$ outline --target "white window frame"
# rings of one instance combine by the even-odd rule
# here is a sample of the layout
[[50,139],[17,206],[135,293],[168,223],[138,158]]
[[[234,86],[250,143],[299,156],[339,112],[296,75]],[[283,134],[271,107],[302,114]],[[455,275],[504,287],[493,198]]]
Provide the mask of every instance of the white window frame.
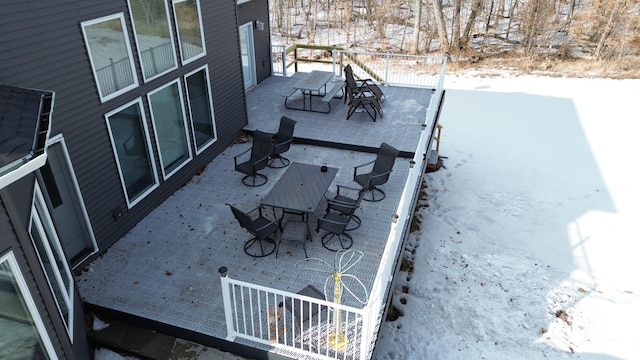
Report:
[[79,186],[75,170],[73,166],[63,134],[59,134],[47,140],[47,146],[49,146],[59,142],[61,146],[68,169],[71,175],[72,185],[78,200],[84,221],[87,227],[93,249],[92,253],[88,254],[77,263],[76,267],[92,255],[98,252],[99,249],[91,223],[82,193]]
[[[156,148],[161,167],[164,181],[177,172],[193,159],[193,155],[187,122],[184,103],[185,103],[185,98],[184,100],[182,85],[178,78],[173,81],[169,82],[147,94],[147,101],[149,105],[156,144]],[[182,115],[182,121],[187,149],[188,153],[188,157],[179,165],[168,173],[165,172],[165,167],[163,163],[163,159],[160,147],[160,141],[158,135],[158,129],[154,115],[153,106],[151,98],[154,94],[167,88],[174,84],[177,84],[178,88],[177,92],[179,96],[178,100]]]
[[8,263],[21,294],[28,311],[33,321],[40,339],[47,354],[52,359],[56,359],[58,358],[50,338],[45,327],[37,307],[26,282],[22,274],[22,272],[12,251],[0,256],[0,264],[6,262]]
[[[65,304],[60,304],[56,295],[54,297],[62,318],[65,318],[61,310],[64,305],[68,313],[68,317],[65,322],[69,338],[73,343],[74,305],[74,292],[75,286],[74,279],[65,256],[60,242],[57,236],[54,225],[48,210],[47,205],[37,180],[34,187],[34,194],[29,225],[29,234],[36,230],[42,240],[42,247],[47,254],[41,254],[33,236],[31,237],[43,270],[44,266],[43,257],[46,256],[51,264],[58,264],[57,259],[63,259],[62,263],[64,274],[60,272],[57,266],[52,268],[55,278],[52,280],[46,270],[44,272],[52,292],[54,292],[52,282],[56,282],[60,288],[66,290],[61,293]],[[36,207],[36,201],[44,211],[41,215]],[[49,235],[45,229],[45,226],[53,231]],[[65,284],[63,276],[67,278],[68,288]],[[32,228],[35,224],[36,229]]]
[[182,46],[182,42],[180,39],[180,32],[179,28],[178,19],[176,15],[176,4],[188,1],[190,0],[172,0],[172,6],[174,13],[174,24],[178,39],[178,44],[179,46],[181,63],[184,65],[192,62],[200,58],[204,57],[207,53],[206,49],[206,45],[204,33],[204,24],[202,20],[202,13],[201,9],[200,0],[195,0],[197,8],[198,15],[198,19],[200,26],[200,36],[202,44],[202,52],[198,55],[186,59],[182,56],[183,52]]
[[133,16],[133,12],[131,8],[131,0],[128,0],[127,2],[129,10],[130,19],[133,26],[133,30],[134,36],[137,46],[136,45],[140,66],[142,71],[142,75],[145,82],[148,82],[165,74],[171,71],[176,69],[178,66],[178,62],[176,54],[175,42],[173,34],[172,22],[170,18],[170,14],[168,5],[166,1],[162,1],[165,8],[165,12],[166,20],[169,32],[169,41],[171,45],[172,54],[173,58],[174,66],[162,72],[152,76],[147,79],[145,75],[143,56],[141,52],[141,48],[135,21]]
[[[139,86],[138,79],[136,70],[127,27],[125,21],[124,12],[115,14],[83,22],[81,24],[82,31],[90,61],[95,82],[100,98],[103,103],[127,92]],[[129,85],[110,94],[104,95],[101,88],[96,71],[96,65],[92,54],[88,36],[85,29],[88,26],[94,25],[103,22],[119,18],[123,32],[123,36],[129,59],[129,64],[132,74],[133,80],[133,84]]]
[[[157,174],[155,156],[151,147],[151,141],[142,99],[138,98],[123,105],[104,115],[109,135],[112,148],[120,178],[122,189],[129,209],[134,206],[156,189],[159,185],[159,180]],[[139,195],[136,199],[132,200],[129,198],[125,181],[112,131],[109,122],[109,117],[135,104],[138,106],[140,113],[147,145],[147,150],[149,155],[152,168],[151,171],[154,178],[154,185]]]
[[[196,154],[197,156],[217,141],[217,128],[215,116],[215,111],[214,104],[212,99],[211,88],[210,75],[207,63],[205,65],[194,70],[184,75],[185,91],[186,95],[185,99],[188,105],[189,112],[190,124],[192,130],[194,147],[196,150]],[[209,106],[212,121],[213,131],[213,138],[211,139],[199,148],[198,147],[196,139],[195,125],[193,119],[193,115],[189,94],[187,79],[190,76],[203,70],[205,71],[205,77],[208,90],[208,97],[210,108]]]

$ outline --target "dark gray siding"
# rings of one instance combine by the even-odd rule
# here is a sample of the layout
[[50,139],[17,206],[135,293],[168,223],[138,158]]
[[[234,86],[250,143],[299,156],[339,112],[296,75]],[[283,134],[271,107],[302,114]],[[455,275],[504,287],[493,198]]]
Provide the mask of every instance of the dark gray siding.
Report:
[[258,20],[265,23],[265,28],[261,31],[254,28],[254,39],[257,83],[259,83],[271,75],[271,53],[269,19],[269,15],[268,0],[252,0],[238,6],[238,20],[239,25]]
[[[124,12],[136,63],[138,64],[126,0],[85,0],[5,1],[0,6],[0,47],[2,58],[0,65],[0,82],[13,85],[55,91],[55,100],[51,135],[63,133],[100,250],[104,251],[153,209],[187,181],[233,141],[247,122],[238,40],[235,1],[201,1],[207,56],[143,85],[139,64],[138,71],[139,87],[105,103],[100,103],[81,29],[80,22]],[[218,136],[218,141],[165,182],[149,196],[128,211],[108,134],[104,114],[161,86],[204,64],[209,64]],[[112,218],[112,211],[116,208],[124,209],[124,216],[117,221]],[[146,107],[147,121],[151,119]]]

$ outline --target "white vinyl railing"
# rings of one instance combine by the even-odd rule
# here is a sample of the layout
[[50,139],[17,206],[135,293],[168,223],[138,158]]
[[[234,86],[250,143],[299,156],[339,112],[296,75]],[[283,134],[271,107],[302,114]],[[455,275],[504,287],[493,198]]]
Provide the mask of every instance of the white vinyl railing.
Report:
[[[446,69],[446,58],[440,58],[439,69],[436,76],[429,76],[430,86],[433,90],[414,156],[410,163],[410,170],[404,184],[400,201],[392,220],[392,224],[368,300],[363,308],[356,308],[232,279],[227,274],[226,268],[221,268],[221,280],[228,340],[239,338],[273,346],[279,354],[290,353],[292,358],[329,359],[370,359],[373,354],[379,328],[392,286],[393,279],[401,253],[403,241],[407,235],[416,200],[429,157],[436,130],[441,102],[444,96],[444,77]],[[316,315],[303,311],[304,315],[297,319],[287,308],[286,303],[291,307],[317,309]],[[342,332],[350,341],[342,349],[334,340],[336,331]],[[282,303],[282,316],[269,317],[269,308],[276,311]]]
[[225,267],[220,269],[222,290],[227,330],[227,340],[234,341],[238,338],[273,346],[276,352],[296,358],[327,359],[368,359],[372,334],[363,330],[370,328],[364,309],[352,307],[313,297],[278,290],[230,278]]
[[[291,67],[297,63],[314,63],[320,66],[324,64],[331,64],[336,75],[342,77],[341,70],[344,66],[351,64],[355,78],[366,79],[370,78],[378,83],[388,85],[419,87],[436,88],[438,83],[442,79],[441,72],[446,61],[446,57],[387,53],[375,53],[343,50],[337,47],[313,47],[307,48],[303,45],[297,45],[296,49],[288,53],[285,45],[272,45],[272,73],[276,75],[287,76],[294,72],[297,66]],[[316,59],[326,58],[327,53],[331,53],[333,59],[320,60]]]

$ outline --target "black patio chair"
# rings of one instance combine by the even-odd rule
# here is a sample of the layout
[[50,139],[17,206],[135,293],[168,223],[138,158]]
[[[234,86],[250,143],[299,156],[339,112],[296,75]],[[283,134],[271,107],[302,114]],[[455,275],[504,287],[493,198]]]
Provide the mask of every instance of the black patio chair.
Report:
[[[296,327],[300,327],[301,333],[311,325],[313,325],[308,322],[313,319],[311,318],[326,308],[325,306],[310,303],[312,302],[305,300],[300,300],[287,297],[284,302],[286,309],[291,312],[294,318],[293,322]],[[298,294],[322,300],[326,300],[324,293],[312,285],[308,285],[296,293]]]
[[[245,185],[254,187],[264,185],[268,180],[267,176],[258,172],[267,166],[270,153],[272,134],[256,130],[253,135],[253,143],[251,147],[238,155],[234,156],[234,166],[235,170],[244,174],[242,181]],[[250,152],[249,158],[243,161],[242,159],[246,158],[246,154]]]
[[353,70],[350,64],[349,64],[344,67],[345,79],[345,84],[346,88],[356,92],[365,93],[369,93],[376,97],[379,103],[383,103],[386,97],[378,85],[371,79],[360,79],[356,80],[353,74]]
[[361,92],[355,91],[350,88],[346,88],[345,92],[348,99],[348,103],[349,109],[347,115],[347,120],[357,111],[360,109],[364,110],[374,122],[376,121],[378,113],[382,119],[383,115],[383,111],[378,101],[375,96],[371,95],[372,96],[365,95]]
[[[316,232],[319,233],[321,229],[327,231],[322,237],[322,245],[327,249],[335,252],[344,249],[348,249],[352,246],[353,242],[352,236],[348,234],[346,229],[353,215],[347,215],[336,212],[329,211],[321,218],[317,218],[317,223]],[[334,244],[336,241],[332,241],[336,239],[338,244]]]
[[[370,196],[366,196],[362,200],[376,202],[385,199],[385,192],[377,186],[385,184],[388,180],[399,151],[386,143],[382,143],[378,151],[376,159],[370,162],[360,165],[354,167],[354,175],[353,180],[361,186]],[[368,168],[372,169],[368,172],[364,172]],[[376,199],[376,194],[382,195]],[[369,166],[373,163],[373,167]]]
[[334,197],[325,199],[327,200],[327,206],[326,211],[336,211],[341,214],[351,217],[351,223],[355,224],[350,227],[345,228],[345,231],[351,231],[360,227],[361,223],[361,219],[354,213],[359,207],[364,196],[364,192],[363,189],[359,188],[350,187],[342,185],[337,185],[337,192]]
[[282,168],[287,166],[290,164],[290,160],[281,155],[289,150],[293,139],[293,135],[296,121],[286,116],[282,116],[280,120],[279,131],[273,136],[273,143],[271,149],[270,157],[267,165],[272,168]]
[[[269,219],[262,214],[262,207],[259,206],[246,212],[243,211],[230,204],[227,204],[231,209],[234,216],[242,228],[246,229],[253,237],[245,242],[244,247],[244,253],[255,258],[268,256],[276,250],[276,241],[272,237],[281,227],[280,219]],[[258,209],[258,217],[252,218],[250,214],[254,213]]]

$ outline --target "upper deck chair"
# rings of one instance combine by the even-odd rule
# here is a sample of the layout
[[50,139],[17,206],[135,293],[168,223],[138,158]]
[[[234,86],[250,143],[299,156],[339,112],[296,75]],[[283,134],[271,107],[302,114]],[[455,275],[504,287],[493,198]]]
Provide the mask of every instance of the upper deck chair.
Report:
[[[252,147],[238,155],[234,156],[234,166],[235,170],[244,174],[242,181],[245,185],[254,187],[263,185],[267,182],[268,178],[267,176],[258,172],[267,166],[270,153],[272,134],[256,130],[253,135],[253,142]],[[244,161],[240,159],[245,157],[244,155],[250,151],[250,157]]]
[[345,92],[348,99],[348,104],[349,108],[347,116],[347,120],[359,109],[364,110],[375,123],[378,113],[382,119],[383,115],[383,112],[381,107],[375,96],[367,96],[360,92],[354,91],[350,88],[345,88]]
[[[263,216],[261,206],[245,212],[228,203],[234,216],[242,228],[246,229],[254,237],[246,241],[244,245],[244,250],[246,254],[255,257],[264,257],[273,253],[276,249],[276,241],[272,237],[277,231],[281,229],[280,219],[269,219]],[[253,220],[250,214],[256,210],[259,210],[259,215]]]
[[344,69],[346,88],[358,92],[365,93],[369,93],[376,97],[376,98],[380,104],[387,98],[377,84],[371,79],[366,79],[356,80],[353,74],[353,70],[350,64],[347,64]]
[[[366,196],[362,200],[376,202],[385,199],[385,192],[377,187],[380,185],[385,184],[388,180],[399,151],[386,143],[382,143],[378,151],[376,159],[370,162],[360,165],[354,167],[354,175],[353,180],[361,186],[370,196]],[[370,168],[371,163],[373,166],[369,172],[363,172]]]
[[297,122],[295,120],[291,119],[286,116],[282,116],[281,118],[278,132],[274,136],[268,166],[274,168],[282,168],[287,166],[290,164],[290,160],[281,155],[289,150],[293,139],[294,128]]

